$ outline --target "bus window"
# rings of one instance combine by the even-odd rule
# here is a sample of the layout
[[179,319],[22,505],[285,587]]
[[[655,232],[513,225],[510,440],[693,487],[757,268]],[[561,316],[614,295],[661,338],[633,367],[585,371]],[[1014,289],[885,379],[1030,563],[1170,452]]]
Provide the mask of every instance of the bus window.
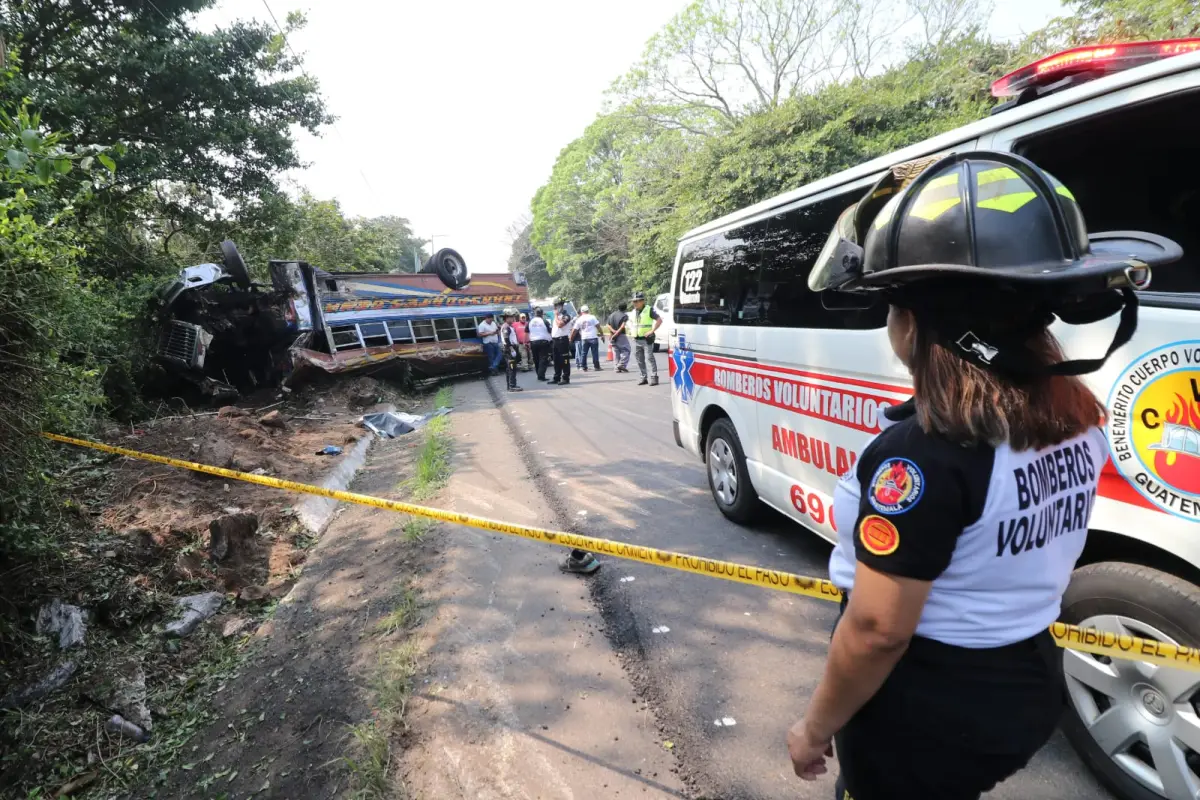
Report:
[[458,337],[455,324],[455,320],[451,318],[442,318],[434,320],[434,325],[436,333],[436,337],[438,341],[456,341]]
[[400,320],[398,321],[389,321],[387,324],[389,333],[394,343],[410,343],[414,341],[409,321],[407,320]]
[[435,335],[433,322],[429,320],[416,320],[412,322],[412,326],[414,337],[417,342],[427,342],[435,340]]
[[388,336],[384,322],[372,322],[370,323],[361,323],[359,327],[363,341],[367,347],[389,346],[391,343]]
[[478,321],[473,317],[460,317],[456,319],[459,339],[464,340],[478,338],[477,329]]

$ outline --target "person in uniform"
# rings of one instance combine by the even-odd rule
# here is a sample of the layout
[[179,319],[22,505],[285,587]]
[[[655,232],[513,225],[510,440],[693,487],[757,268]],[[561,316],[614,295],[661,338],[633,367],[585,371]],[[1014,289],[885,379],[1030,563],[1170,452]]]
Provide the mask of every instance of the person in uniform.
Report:
[[641,377],[638,385],[658,385],[659,380],[654,352],[654,344],[656,332],[663,321],[653,307],[647,305],[644,292],[634,292],[632,299],[633,310],[626,324],[626,332],[634,341],[636,359]]
[[[835,748],[839,764],[837,800],[974,799],[1023,767],[1054,731],[1065,706],[1049,626],[1060,613],[1061,598],[1083,549],[1100,473],[1107,457],[1103,405],[1077,376],[1100,368],[1112,351],[1129,341],[1136,327],[1136,290],[1148,284],[1150,268],[1182,257],[1179,245],[1155,235],[1130,232],[1089,235],[1071,190],[1033,164],[1010,153],[972,152],[895,168],[843,216],[810,273],[810,289],[854,292],[889,303],[887,329],[892,349],[913,376],[913,399],[883,411],[880,432],[834,490],[833,519],[839,540],[830,559],[830,579],[845,593],[823,676],[803,717],[788,731],[787,744],[795,773],[808,781],[823,773]],[[1113,341],[1101,357],[1067,362],[1048,326],[1055,318],[1077,325],[1120,314]]]
[[570,368],[572,355],[570,335],[572,328],[572,317],[564,310],[564,304],[560,299],[554,302],[554,317],[552,327],[551,351],[554,372],[554,376],[550,383],[554,384],[567,385],[570,381]]
[[517,373],[521,358],[521,346],[515,321],[518,313],[515,308],[505,308],[502,313],[502,324],[500,330],[500,339],[502,354],[506,368],[506,384],[508,392],[519,392],[524,391],[517,385]]

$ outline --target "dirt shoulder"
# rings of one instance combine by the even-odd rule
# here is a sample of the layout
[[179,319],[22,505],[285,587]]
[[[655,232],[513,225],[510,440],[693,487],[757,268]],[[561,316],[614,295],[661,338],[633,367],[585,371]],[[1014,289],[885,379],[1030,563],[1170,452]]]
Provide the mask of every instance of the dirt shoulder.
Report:
[[[404,780],[415,796],[427,798],[598,798],[683,796],[673,755],[657,731],[652,711],[637,698],[601,629],[601,618],[590,599],[584,578],[562,574],[556,567],[563,550],[458,526],[445,526],[438,536],[444,547],[420,587],[433,611],[423,630],[431,645],[425,657],[427,667],[409,707],[408,720],[416,736],[403,761]],[[457,386],[454,419],[455,469],[438,504],[465,513],[559,528],[556,516],[534,485],[528,465],[537,455],[518,448],[484,382]]]
[[[352,726],[371,720],[374,683],[385,638],[396,633],[379,625],[406,602],[407,577],[426,570],[426,561],[438,555],[435,543],[419,546],[405,538],[406,517],[361,506],[343,507],[321,536],[291,592],[279,604],[274,617],[257,631],[258,648],[211,698],[216,718],[196,739],[163,785],[144,789],[138,796],[168,798],[330,798],[348,795],[353,777],[343,759],[354,751]],[[418,433],[397,440],[376,442],[351,490],[396,499],[405,495],[402,485],[411,473],[424,438]]]

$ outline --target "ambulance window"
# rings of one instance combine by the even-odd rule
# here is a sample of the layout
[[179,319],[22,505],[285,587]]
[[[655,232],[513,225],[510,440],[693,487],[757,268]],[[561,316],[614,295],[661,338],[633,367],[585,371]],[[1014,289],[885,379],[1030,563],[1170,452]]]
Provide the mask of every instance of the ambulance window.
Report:
[[863,191],[855,191],[790,210],[770,219],[762,241],[763,265],[760,288],[762,324],[774,327],[837,329],[871,329],[881,327],[886,323],[886,307],[881,305],[867,310],[835,309],[826,308],[820,294],[812,292],[807,285],[808,274],[842,211],[860,199]]
[[1200,92],[1192,91],[1125,107],[1022,140],[1016,150],[1061,180],[1078,200],[1090,231],[1139,230],[1165,236],[1179,243],[1184,252],[1183,260],[1154,270],[1149,290],[1143,293],[1143,304],[1187,305],[1200,304],[1200,298],[1181,298],[1177,295],[1200,295],[1200,159],[1196,159],[1196,143],[1200,138]]
[[752,225],[714,235],[685,248],[681,257],[674,314],[676,322],[720,325],[754,324],[744,318],[745,309],[753,306],[758,287],[758,268],[760,257],[756,242],[758,226]]

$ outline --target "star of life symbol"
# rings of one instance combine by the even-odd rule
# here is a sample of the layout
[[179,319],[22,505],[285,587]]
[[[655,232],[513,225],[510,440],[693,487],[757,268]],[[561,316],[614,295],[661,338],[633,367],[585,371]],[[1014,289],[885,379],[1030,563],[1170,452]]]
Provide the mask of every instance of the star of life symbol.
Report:
[[674,388],[680,392],[680,400],[685,404],[689,403],[695,389],[695,383],[691,375],[691,369],[694,363],[694,353],[686,349],[685,337],[681,334],[678,338],[678,344],[672,354],[676,370],[673,377]]

